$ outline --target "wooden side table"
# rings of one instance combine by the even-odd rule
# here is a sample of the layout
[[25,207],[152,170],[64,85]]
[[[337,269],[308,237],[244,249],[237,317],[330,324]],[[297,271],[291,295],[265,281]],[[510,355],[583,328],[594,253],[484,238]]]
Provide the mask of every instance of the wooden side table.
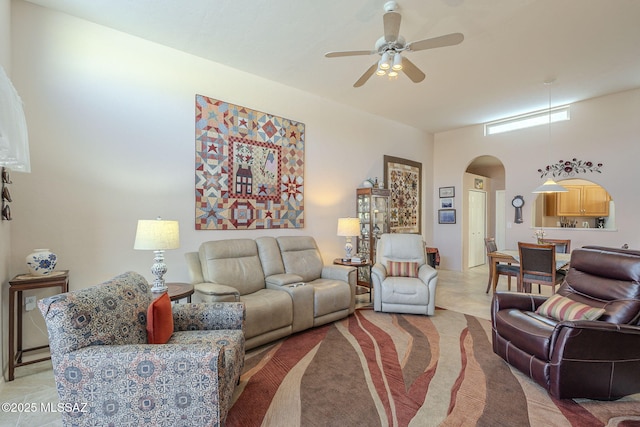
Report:
[[[192,284],[184,283],[165,283],[168,288],[168,293],[171,301],[179,301],[180,299],[187,298],[187,303],[192,303],[191,299],[194,292],[194,288]],[[163,293],[153,293],[158,297]]]
[[345,261],[341,258],[337,258],[333,260],[333,264],[340,265],[355,267],[359,270],[361,268],[368,268],[368,281],[360,280],[360,274],[358,274],[357,286],[361,288],[366,288],[366,292],[361,292],[361,294],[368,293],[370,298],[370,303],[372,300],[372,294],[371,273],[371,269],[372,265],[371,261],[367,260],[358,263],[358,262]]
[[46,276],[35,276],[27,274],[19,275],[13,278],[9,283],[9,360],[8,381],[13,381],[15,368],[22,366],[39,362],[50,359],[50,356],[45,357],[25,362],[22,361],[23,354],[27,352],[48,348],[49,344],[25,349],[22,348],[22,319],[23,291],[56,287],[60,287],[61,294],[68,292],[69,278],[69,270],[55,271],[50,275]]
[[431,267],[436,268],[440,263],[440,257],[439,253],[438,248],[429,247],[425,247],[427,262]]

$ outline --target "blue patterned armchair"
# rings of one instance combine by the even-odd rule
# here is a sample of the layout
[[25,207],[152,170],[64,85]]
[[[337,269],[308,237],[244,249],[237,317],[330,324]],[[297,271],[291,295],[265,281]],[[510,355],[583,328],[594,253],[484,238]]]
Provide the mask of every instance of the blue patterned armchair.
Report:
[[244,304],[238,303],[177,304],[173,306],[174,333],[166,344],[147,344],[146,320],[148,307],[154,298],[145,279],[137,273],[129,272],[99,285],[43,299],[38,304],[47,324],[54,374],[60,402],[73,411],[62,413],[64,425],[119,425],[218,426],[223,424],[244,363]]

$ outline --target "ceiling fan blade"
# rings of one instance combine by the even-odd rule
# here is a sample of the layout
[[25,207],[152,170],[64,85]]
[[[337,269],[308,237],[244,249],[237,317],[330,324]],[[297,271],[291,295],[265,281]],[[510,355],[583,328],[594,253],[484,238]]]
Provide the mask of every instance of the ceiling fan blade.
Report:
[[442,36],[418,41],[411,42],[406,45],[407,49],[413,51],[417,51],[435,48],[450,46],[460,44],[464,39],[464,35],[460,33],[454,33]]
[[402,70],[414,83],[418,83],[424,80],[426,76],[422,71],[403,55],[402,60],[402,66],[403,66]]
[[383,15],[384,31],[384,37],[387,42],[394,42],[398,39],[401,20],[401,16],[400,13],[391,11],[393,12],[388,12]]
[[325,54],[325,57],[329,58],[340,57],[351,56],[366,55],[370,55],[378,52],[376,51],[366,50],[361,50],[359,51],[349,51],[333,52],[329,52]]
[[376,61],[369,69],[368,68],[365,72],[354,84],[353,87],[359,87],[363,86],[374,73],[377,70],[378,64]]

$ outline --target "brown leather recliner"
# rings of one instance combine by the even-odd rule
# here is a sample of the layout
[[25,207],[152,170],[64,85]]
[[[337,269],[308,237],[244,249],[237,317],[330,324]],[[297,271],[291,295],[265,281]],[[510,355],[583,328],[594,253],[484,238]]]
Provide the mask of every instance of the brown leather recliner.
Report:
[[534,312],[548,298],[540,295],[516,293],[495,293],[492,303],[493,351],[506,361],[530,377],[557,398],[586,398],[602,400],[614,400],[640,391],[640,257],[637,251],[609,250],[605,248],[593,249],[582,248],[572,251],[569,273],[557,293],[571,299],[593,307],[604,308],[605,312],[596,320],[557,321]]

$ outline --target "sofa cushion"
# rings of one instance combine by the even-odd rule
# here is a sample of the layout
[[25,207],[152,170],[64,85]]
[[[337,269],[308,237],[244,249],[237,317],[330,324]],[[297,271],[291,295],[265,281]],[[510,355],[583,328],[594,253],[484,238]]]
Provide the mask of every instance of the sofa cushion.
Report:
[[286,273],[285,270],[277,240],[273,237],[265,236],[263,237],[259,237],[255,239],[258,249],[260,259],[265,277]]
[[380,289],[381,293],[380,297],[383,304],[425,305],[425,301],[429,301],[429,290],[427,285],[421,281],[414,278],[402,277],[392,277],[388,276],[383,282]]
[[286,292],[279,290],[263,289],[256,292],[242,296],[241,300],[245,305],[246,314],[245,325],[245,338],[248,339],[278,329],[289,326],[293,323],[293,304],[291,296]]
[[173,333],[174,328],[171,303],[168,293],[165,292],[159,297],[154,300],[149,306],[147,312],[147,340],[149,344],[164,344],[168,342]]
[[243,295],[254,292],[265,288],[265,280],[256,243],[253,239],[228,239],[230,240],[210,241],[201,244],[199,252],[204,280],[209,282],[234,287]]
[[319,317],[327,314],[332,313],[349,308],[351,299],[351,289],[348,283],[341,281],[329,279],[318,279],[309,283],[314,289],[314,317]]
[[553,319],[545,317],[529,311],[523,311],[519,309],[510,308],[497,311],[494,316],[495,328],[505,340],[510,342],[515,347],[521,350],[527,354],[534,355],[538,358],[544,361],[549,361],[551,342],[551,338],[557,322]]
[[418,278],[418,263],[416,262],[388,261],[387,266],[387,274],[390,276],[407,277]]
[[286,274],[296,274],[302,277],[303,281],[310,282],[321,277],[323,266],[324,264],[318,248],[314,239],[308,236],[283,236],[277,238]]
[[554,294],[545,301],[535,312],[535,313],[561,321],[567,320],[571,321],[576,320],[596,320],[605,312],[605,308],[597,308],[578,302],[566,297],[556,294]]

